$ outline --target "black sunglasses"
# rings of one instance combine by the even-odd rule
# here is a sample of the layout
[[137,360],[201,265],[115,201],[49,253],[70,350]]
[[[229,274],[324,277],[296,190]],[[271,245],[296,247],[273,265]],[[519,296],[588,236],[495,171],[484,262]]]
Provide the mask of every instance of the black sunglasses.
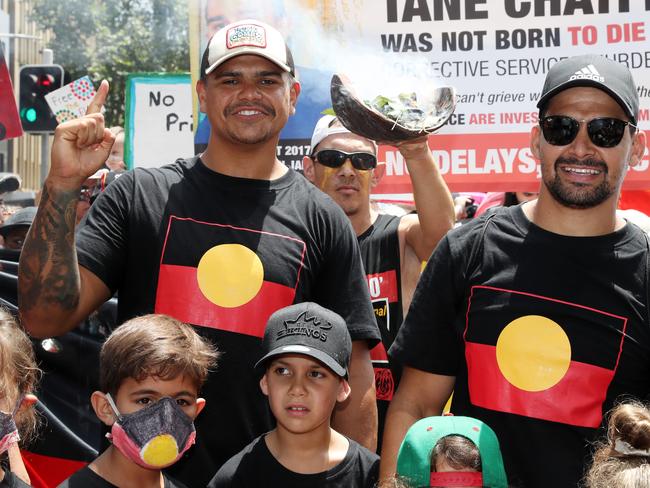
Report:
[[312,156],[314,160],[323,165],[332,168],[338,168],[344,164],[347,159],[350,159],[352,166],[358,170],[367,170],[374,169],[377,164],[377,159],[375,155],[363,152],[352,153],[348,153],[338,150],[328,149],[326,150],[322,150]]
[[587,121],[583,120],[579,121],[569,116],[557,115],[553,115],[542,118],[539,123],[545,140],[550,144],[560,146],[568,145],[575,139],[579,131],[581,123],[587,122],[587,132],[591,141],[597,146],[604,148],[609,148],[617,146],[621,141],[627,126],[631,126],[636,130],[636,126],[630,122],[610,117],[603,117],[597,118]]

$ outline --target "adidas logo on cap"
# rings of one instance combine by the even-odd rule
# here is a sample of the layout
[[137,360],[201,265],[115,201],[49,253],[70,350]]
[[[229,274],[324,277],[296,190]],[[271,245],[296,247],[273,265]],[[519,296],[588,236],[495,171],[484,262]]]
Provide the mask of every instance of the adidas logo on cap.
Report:
[[633,124],[636,124],[639,111],[639,96],[631,73],[625,65],[599,55],[582,55],[567,58],[556,63],[548,71],[544,84],[541,97],[538,101],[537,106],[540,110],[544,110],[552,97],[566,89],[578,86],[590,87],[603,90],[615,100],[623,109]]
[[575,74],[570,77],[568,81],[572,81],[578,79],[589,79],[598,82],[603,83],[605,82],[605,78],[601,76],[593,64],[589,64],[589,65],[575,72]]

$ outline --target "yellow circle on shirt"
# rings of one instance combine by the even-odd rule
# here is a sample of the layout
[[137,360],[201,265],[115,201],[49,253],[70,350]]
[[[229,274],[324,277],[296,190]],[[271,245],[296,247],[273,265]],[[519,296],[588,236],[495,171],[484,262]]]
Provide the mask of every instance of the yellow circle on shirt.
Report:
[[499,336],[496,346],[497,363],[504,377],[513,385],[523,390],[533,392],[546,390],[559,382],[565,375],[570,365],[571,357],[571,345],[568,337],[560,325],[548,318],[536,315],[529,315],[515,319],[506,326]]
[[264,276],[264,270],[260,258],[251,250],[245,246],[238,244],[222,244],[211,248],[201,257],[197,271],[197,279],[200,290],[207,299],[218,306],[229,308],[235,308],[247,303],[257,295],[262,287]]

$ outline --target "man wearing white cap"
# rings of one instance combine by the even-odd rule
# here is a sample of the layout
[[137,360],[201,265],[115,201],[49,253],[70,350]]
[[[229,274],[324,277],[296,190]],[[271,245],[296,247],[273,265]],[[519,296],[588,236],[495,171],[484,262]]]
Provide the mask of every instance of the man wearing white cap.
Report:
[[397,333],[408,308],[421,268],[421,263],[427,260],[440,238],[454,225],[454,210],[451,195],[434,161],[425,136],[415,141],[400,143],[399,148],[410,174],[417,213],[398,216],[381,214],[371,205],[370,192],[384,174],[385,164],[377,164],[377,143],[349,131],[333,115],[325,115],[318,122],[311,138],[311,155],[303,159],[304,175],[334,200],[346,213],[358,238],[374,310],[382,336],[382,344],[378,344],[371,352],[375,374],[379,422],[379,438],[380,442],[385,414],[397,384],[392,372],[399,373],[396,368],[390,370],[386,353]]
[[297,302],[316,301],[345,317],[354,344],[350,374],[352,397],[335,412],[333,423],[347,435],[373,448],[376,435],[376,409],[369,349],[381,340],[371,306],[354,233],[341,210],[294,171],[289,170],[275,157],[279,133],[293,111],[301,87],[294,77],[293,58],[279,32],[259,21],[247,20],[228,25],[214,35],[204,54],[197,90],[202,111],[207,114],[213,130],[205,153],[158,169],[139,169],[125,173],[98,197],[74,243],[73,211],[83,181],[106,161],[113,139],[99,111],[109,87],[103,81],[89,115],[61,125],[56,129],[51,166],[34,226],[25,245],[20,271],[20,305],[24,325],[34,335],[45,337],[68,331],[119,289],[118,321],[151,312],[167,314],[196,326],[199,332],[216,343],[223,354],[218,370],[210,376],[203,393],[213,406],[197,424],[197,443],[185,461],[179,462],[173,473],[188,486],[204,486],[221,464],[257,436],[273,428],[272,416],[250,370],[259,353],[266,320],[275,310]]

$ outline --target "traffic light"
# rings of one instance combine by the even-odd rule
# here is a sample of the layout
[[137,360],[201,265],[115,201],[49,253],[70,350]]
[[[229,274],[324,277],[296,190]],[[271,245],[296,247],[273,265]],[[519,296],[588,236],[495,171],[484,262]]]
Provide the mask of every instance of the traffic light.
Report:
[[49,64],[51,65],[26,65],[20,68],[20,79],[19,90],[20,94],[19,113],[24,132],[35,133],[44,133],[53,132],[57,125],[57,121],[46,100],[45,95],[63,86],[64,70],[60,65]]

